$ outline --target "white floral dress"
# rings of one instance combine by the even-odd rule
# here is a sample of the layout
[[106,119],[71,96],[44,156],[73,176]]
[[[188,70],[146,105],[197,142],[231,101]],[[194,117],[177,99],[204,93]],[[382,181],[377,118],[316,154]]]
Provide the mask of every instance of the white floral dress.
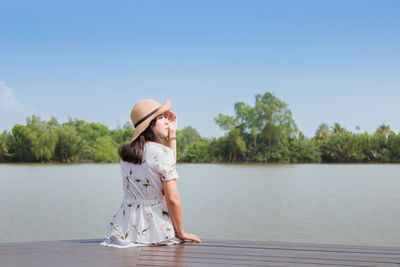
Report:
[[175,231],[168,210],[163,192],[163,185],[162,180],[166,181],[179,178],[176,168],[176,163],[174,153],[172,149],[161,144],[153,142],[147,142],[144,147],[142,164],[135,164],[121,160],[121,169],[124,197],[121,206],[108,225],[109,236],[100,244],[105,246],[120,247],[142,246],[163,244],[167,245],[180,243],[180,240],[175,237]]

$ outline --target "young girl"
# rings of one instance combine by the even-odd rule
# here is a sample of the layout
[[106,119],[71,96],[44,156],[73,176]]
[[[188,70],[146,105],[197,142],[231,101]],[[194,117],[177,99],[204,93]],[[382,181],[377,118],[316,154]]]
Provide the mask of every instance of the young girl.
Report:
[[121,206],[108,225],[109,237],[104,240],[101,245],[116,247],[123,247],[157,245],[167,245],[179,243],[188,240],[200,243],[200,239],[196,235],[185,232],[182,223],[181,203],[176,182],[179,177],[176,168],[176,138],[177,122],[176,115],[170,111],[170,101],[168,100],[162,105],[152,99],[148,99],[137,102],[131,112],[131,119],[136,131],[130,144],[124,144],[119,147],[119,154],[121,158],[121,169],[124,197]]

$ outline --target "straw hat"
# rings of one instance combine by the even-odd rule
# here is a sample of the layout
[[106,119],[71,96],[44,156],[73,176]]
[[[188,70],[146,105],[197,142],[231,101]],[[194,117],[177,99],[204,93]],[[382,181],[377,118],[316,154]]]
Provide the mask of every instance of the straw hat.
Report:
[[159,115],[165,112],[170,110],[170,105],[171,101],[169,99],[161,105],[156,101],[152,99],[145,99],[147,100],[142,100],[136,103],[131,112],[130,116],[133,124],[135,128],[135,132],[133,137],[131,141],[132,142],[148,127],[151,121]]

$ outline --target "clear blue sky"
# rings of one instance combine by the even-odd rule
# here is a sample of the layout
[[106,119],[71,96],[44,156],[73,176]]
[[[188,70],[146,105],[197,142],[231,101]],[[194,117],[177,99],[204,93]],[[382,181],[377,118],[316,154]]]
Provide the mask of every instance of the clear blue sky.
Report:
[[296,122],[306,136],[312,137],[319,124],[338,122],[352,132],[357,125],[364,131],[372,132],[382,123],[389,124],[394,131],[400,132],[400,1],[357,1],[353,0],[299,1],[204,1],[44,1],[2,1],[0,15],[0,130],[10,130],[15,123],[25,123],[25,118],[33,113],[47,120],[53,114],[61,123],[72,117],[104,123],[112,129],[129,121],[130,110],[139,99],[153,98],[161,103],[167,99],[172,100],[172,108],[177,114],[180,128],[190,125],[197,129],[202,136],[220,136],[224,133],[219,130],[213,119],[218,113],[233,114],[233,104],[239,100],[254,105],[254,95],[270,91],[289,104]]

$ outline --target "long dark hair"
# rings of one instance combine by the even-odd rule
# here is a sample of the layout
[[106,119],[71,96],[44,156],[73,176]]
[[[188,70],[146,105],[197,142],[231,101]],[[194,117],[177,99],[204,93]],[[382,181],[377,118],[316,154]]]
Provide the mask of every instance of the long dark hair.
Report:
[[122,160],[136,164],[141,164],[142,162],[144,146],[146,141],[151,141],[159,143],[163,143],[162,139],[156,135],[152,128],[156,124],[157,118],[156,118],[151,121],[149,125],[133,142],[125,144],[120,145],[118,149],[119,154]]

